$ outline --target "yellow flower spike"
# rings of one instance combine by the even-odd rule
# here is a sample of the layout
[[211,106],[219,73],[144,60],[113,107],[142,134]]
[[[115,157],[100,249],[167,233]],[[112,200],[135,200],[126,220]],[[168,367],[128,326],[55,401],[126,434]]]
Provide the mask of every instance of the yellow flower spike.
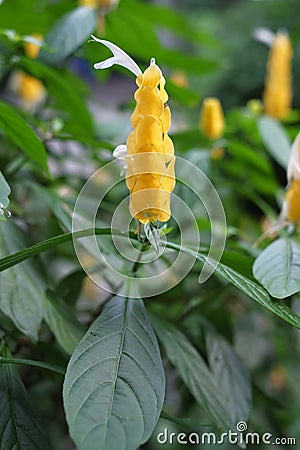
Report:
[[291,222],[299,225],[300,223],[300,181],[298,180],[293,180],[285,195],[285,205],[286,203],[285,211],[286,219]]
[[93,39],[107,46],[112,52],[114,56],[105,61],[95,64],[94,68],[105,68],[115,64],[121,65],[132,71],[136,76],[136,83],[138,88],[134,96],[137,103],[131,117],[131,123],[134,129],[128,136],[126,144],[127,152],[126,157],[124,146],[118,146],[114,152],[114,156],[124,160],[127,166],[126,181],[127,186],[130,191],[130,202],[129,209],[132,216],[144,224],[151,224],[158,220],[162,222],[168,221],[171,215],[170,206],[170,197],[175,185],[175,167],[174,147],[172,141],[167,133],[170,127],[171,115],[169,108],[166,104],[168,97],[165,87],[165,80],[160,69],[152,58],[149,67],[142,73],[133,60],[120,49],[112,43],[92,37]]
[[200,128],[202,132],[207,138],[212,139],[218,139],[222,137],[225,125],[224,115],[221,104],[218,98],[211,97],[204,99],[202,107],[200,114]]
[[294,141],[292,146],[288,165],[287,174],[288,181],[289,185],[285,197],[282,210],[281,217],[295,224],[300,225],[300,134],[299,132]]
[[292,86],[291,63],[293,52],[290,40],[287,34],[279,31],[273,38],[267,66],[267,73],[265,81],[265,87],[263,95],[264,112],[268,115],[277,119],[284,119],[287,115],[291,108],[292,96]]

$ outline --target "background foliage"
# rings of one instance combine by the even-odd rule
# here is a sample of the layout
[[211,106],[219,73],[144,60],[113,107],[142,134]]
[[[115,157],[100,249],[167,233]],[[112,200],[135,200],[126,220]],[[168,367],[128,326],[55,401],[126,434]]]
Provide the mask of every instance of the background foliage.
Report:
[[[300,438],[299,405],[299,331],[300,327],[299,272],[300,245],[297,231],[287,229],[269,246],[270,239],[254,245],[267,226],[278,217],[284,193],[290,144],[299,130],[299,32],[296,0],[254,1],[232,1],[148,2],[140,0],[120,0],[119,6],[102,17],[92,8],[79,8],[76,1],[5,0],[0,6],[0,302],[0,387],[1,397],[0,448],[54,449],[58,450],[81,449],[159,449],[156,435],[167,427],[170,432],[196,432],[234,430],[238,421],[246,420],[250,431]],[[222,198],[228,223],[226,249],[215,274],[203,285],[198,285],[198,273],[204,262],[210,235],[207,217],[200,212],[196,217],[202,240],[200,253],[184,248],[198,260],[185,280],[166,293],[144,301],[110,296],[91,282],[79,264],[72,245],[71,222],[73,207],[81,187],[92,173],[112,159],[111,153],[115,145],[125,141],[130,130],[129,118],[133,108],[134,80],[126,71],[118,68],[102,73],[93,71],[92,65],[106,57],[110,52],[87,40],[92,33],[114,42],[132,56],[143,69],[154,55],[166,77],[173,122],[171,133],[177,154],[197,165],[209,176]],[[288,29],[294,49],[294,109],[282,124],[247,107],[247,100],[262,97],[267,48],[253,39],[253,31],[258,26]],[[224,137],[216,142],[209,141],[199,130],[199,110],[202,98],[217,95],[225,108],[226,126]],[[14,87],[13,78],[16,73],[27,74],[41,81],[46,91],[46,100],[32,107]],[[107,198],[96,231],[107,252],[114,252],[105,240],[111,216],[126,191],[124,187]],[[44,35],[44,44],[37,59],[28,58],[23,47],[35,32]],[[168,236],[169,252],[177,254],[180,238],[172,221],[174,228]],[[192,194],[177,185],[176,191],[193,210],[194,206]],[[181,448],[175,443],[164,448]],[[236,448],[224,443],[223,448]]]

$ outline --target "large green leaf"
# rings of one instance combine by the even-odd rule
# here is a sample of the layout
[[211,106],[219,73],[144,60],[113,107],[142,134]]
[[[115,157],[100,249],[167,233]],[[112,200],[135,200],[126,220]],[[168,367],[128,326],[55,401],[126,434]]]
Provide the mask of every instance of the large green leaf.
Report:
[[263,141],[267,149],[276,162],[281,165],[285,169],[287,169],[290,152],[291,144],[287,135],[283,127],[279,122],[272,118],[267,116],[264,116],[259,119],[258,124],[259,131]]
[[34,132],[14,109],[2,102],[0,102],[0,129],[3,133],[8,138],[23,152],[33,161],[40,165],[48,173],[47,159],[47,155],[43,144]]
[[226,405],[225,400],[212,374],[203,358],[182,332],[177,329],[172,325],[162,321],[153,315],[152,322],[155,330],[166,351],[167,356],[170,361],[177,369],[180,376],[189,390],[200,405],[211,417],[214,423],[219,429],[224,430],[233,429],[233,423],[231,419],[229,410]]
[[253,266],[253,273],[255,277],[268,291],[273,297],[281,299],[300,291],[300,244],[296,239],[288,238],[287,237],[278,239],[266,247],[256,259]]
[[64,348],[67,353],[71,354],[78,344],[84,333],[84,329],[76,319],[71,309],[59,299],[55,298],[52,293],[48,293],[46,302],[45,303],[45,320],[56,338],[59,344]]
[[215,379],[226,400],[226,405],[230,412],[231,417],[234,423],[247,420],[249,415],[251,403],[251,388],[249,376],[242,362],[231,346],[219,335],[211,331],[206,334],[207,349],[209,364],[212,370]]
[[[32,406],[30,397],[19,377],[18,373],[12,364],[0,363],[0,393],[1,403],[0,426],[0,448],[4,450],[14,449],[15,450],[50,450],[50,445],[45,434],[45,430],[39,419],[38,415]],[[9,350],[5,348],[0,352],[3,357],[11,357]]]
[[[33,340],[37,340],[37,334],[42,320],[44,301],[45,301],[43,284],[40,276],[33,262],[26,261],[19,266],[8,269],[5,273],[0,273],[0,308],[4,314],[8,316],[14,323],[17,328]],[[10,221],[0,223],[0,256],[2,257],[9,253],[15,252],[26,245],[22,233],[14,224],[11,219]]]
[[142,301],[116,297],[108,303],[101,315],[92,325],[75,350],[68,365],[63,392],[66,415],[71,435],[79,450],[134,450],[151,436],[161,411],[164,398],[165,379],[159,349]]
[[[296,314],[283,302],[271,298],[268,293],[263,287],[231,268],[219,262],[215,270],[217,275],[228,281],[236,287],[242,292],[287,322],[300,329],[300,317]],[[210,260],[204,255],[187,248],[185,248],[173,243],[167,242],[166,247],[184,251],[184,252],[193,256],[203,263],[207,262],[209,264],[215,267],[215,262]]]
[[48,64],[56,64],[74,52],[81,45],[85,42],[95,29],[97,16],[96,11],[92,8],[84,7],[80,7],[68,13],[59,20],[45,38],[45,43],[49,49],[42,48],[39,55],[38,59]]

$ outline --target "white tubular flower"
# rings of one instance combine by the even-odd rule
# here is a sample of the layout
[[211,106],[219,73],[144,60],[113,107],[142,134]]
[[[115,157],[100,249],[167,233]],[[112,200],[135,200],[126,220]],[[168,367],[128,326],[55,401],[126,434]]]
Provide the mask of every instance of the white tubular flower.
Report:
[[258,41],[263,43],[270,47],[272,46],[274,40],[275,34],[275,33],[270,30],[270,29],[262,27],[259,27],[255,29],[253,33],[253,37]]
[[299,132],[296,137],[291,148],[291,149],[288,166],[287,171],[287,176],[288,182],[291,182],[292,180],[296,180],[300,181],[300,132]]
[[108,41],[99,39],[92,35],[93,40],[100,43],[104,45],[110,49],[114,56],[103,61],[98,63],[94,64],[94,69],[105,69],[110,67],[114,65],[114,64],[122,66],[126,68],[132,72],[136,77],[142,73],[141,69],[138,66],[132,58],[116,45]]

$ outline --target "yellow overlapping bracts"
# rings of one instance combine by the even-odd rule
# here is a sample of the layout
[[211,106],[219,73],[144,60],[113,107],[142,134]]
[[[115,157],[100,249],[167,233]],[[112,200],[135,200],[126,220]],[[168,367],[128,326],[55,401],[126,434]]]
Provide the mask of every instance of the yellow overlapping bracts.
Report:
[[127,150],[128,154],[126,158],[127,168],[126,181],[130,194],[130,214],[142,223],[154,222],[158,220],[165,223],[170,217],[170,195],[175,186],[175,174],[174,170],[175,160],[173,143],[167,133],[170,127],[171,119],[170,109],[167,105],[168,96],[165,90],[165,80],[159,67],[151,59],[151,63],[144,73],[139,75],[136,80],[138,88],[135,94],[136,107],[131,117],[131,122],[133,129],[127,140]]
[[210,139],[219,139],[223,134],[225,123],[223,111],[221,104],[218,98],[211,97],[204,99],[203,104],[200,115],[200,128],[203,134]]
[[285,196],[286,210],[286,218],[291,222],[299,225],[300,223],[300,181],[296,179],[294,179],[291,183]]
[[270,52],[267,67],[267,73],[265,83],[265,88],[263,96],[264,112],[270,116],[279,119],[284,119],[290,110],[291,109],[292,95],[291,61],[293,54],[291,43],[287,34],[279,32],[274,38]]

